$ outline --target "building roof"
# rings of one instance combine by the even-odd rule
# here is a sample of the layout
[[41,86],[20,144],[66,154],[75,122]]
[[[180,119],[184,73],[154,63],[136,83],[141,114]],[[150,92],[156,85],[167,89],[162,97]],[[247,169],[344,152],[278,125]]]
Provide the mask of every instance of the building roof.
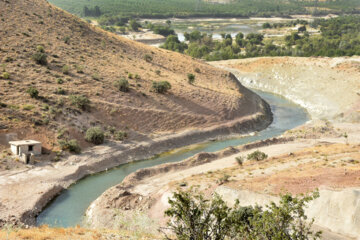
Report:
[[41,144],[41,142],[33,140],[23,140],[19,141],[10,141],[9,144],[12,145],[18,146],[27,145],[34,145]]

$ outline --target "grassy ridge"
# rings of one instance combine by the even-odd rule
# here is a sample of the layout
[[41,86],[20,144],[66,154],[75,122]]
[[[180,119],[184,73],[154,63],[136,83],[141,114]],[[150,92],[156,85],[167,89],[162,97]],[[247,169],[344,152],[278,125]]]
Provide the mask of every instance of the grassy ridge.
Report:
[[[103,13],[112,16],[119,16],[158,17],[171,17],[210,16],[230,16],[267,16],[274,15],[279,16],[284,15],[306,13],[313,13],[316,3],[314,2],[289,0],[237,0],[229,4],[217,4],[207,3],[200,0],[110,0],[48,0],[52,3],[67,11],[77,15],[82,15],[84,6],[92,7],[99,6]],[[336,13],[360,11],[360,3],[356,0],[338,0],[333,2],[321,2],[317,3],[318,11],[323,11]]]

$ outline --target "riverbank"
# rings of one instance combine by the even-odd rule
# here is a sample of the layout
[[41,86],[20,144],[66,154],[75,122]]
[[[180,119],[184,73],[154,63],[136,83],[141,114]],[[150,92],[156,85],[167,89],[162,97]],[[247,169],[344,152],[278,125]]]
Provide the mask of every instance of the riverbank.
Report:
[[[91,204],[87,212],[88,220],[95,227],[113,227],[110,217],[121,218],[117,214],[130,216],[139,211],[161,226],[167,221],[163,213],[169,206],[167,201],[173,192],[180,188],[184,190],[194,186],[209,196],[217,191],[231,206],[237,198],[242,205],[265,204],[272,200],[276,200],[279,193],[289,192],[294,194],[305,193],[320,188],[320,198],[314,201],[307,210],[308,215],[315,218],[315,228],[323,230],[323,239],[352,239],[360,237],[360,224],[357,214],[360,210],[356,197],[360,191],[360,180],[358,176],[360,169],[360,125],[358,121],[360,95],[356,92],[359,87],[359,58],[261,58],[241,60],[231,60],[211,64],[232,71],[245,85],[274,92],[287,97],[307,108],[314,121],[303,126],[290,130],[278,139],[261,142],[252,145],[249,150],[246,145],[241,147],[228,149],[212,154],[203,153],[179,163],[163,165],[139,171],[129,176],[120,184],[109,189]],[[259,162],[246,161],[240,167],[237,161],[237,157],[245,157],[256,149],[264,152],[269,156],[268,160]],[[220,181],[227,175],[229,180]],[[329,120],[318,120],[325,117]]]
[[[360,169],[360,124],[337,124],[333,125],[325,122],[314,122],[288,132],[282,137],[268,140],[228,149],[214,153],[201,153],[179,163],[171,163],[140,170],[130,175],[120,184],[109,189],[90,205],[87,211],[87,220],[90,226],[97,228],[113,228],[122,216],[133,216],[139,211],[160,226],[164,226],[167,220],[163,213],[169,206],[167,202],[172,193],[178,189],[184,190],[194,187],[203,192],[209,197],[215,192],[219,193],[231,206],[237,198],[243,206],[258,204],[265,205],[271,200],[277,201],[278,194],[288,192],[294,194],[307,193],[320,188],[320,198],[313,202],[307,210],[307,215],[315,220],[315,228],[323,230],[323,239],[352,239],[359,236],[358,227],[360,223],[357,218],[357,213],[360,209],[356,197],[360,190],[360,180],[358,176]],[[236,159],[240,157],[246,160],[246,155],[256,150],[264,152],[270,157],[266,160],[259,162],[247,160],[240,167]],[[299,138],[298,131],[302,132],[307,131],[313,134],[311,138],[305,134]],[[348,132],[348,138],[344,138],[342,132]],[[225,176],[229,176],[228,180],[221,181]],[[314,129],[318,130],[314,136]]]
[[95,147],[79,155],[75,155],[62,162],[52,165],[42,166],[19,172],[13,171],[5,171],[0,173],[0,198],[1,202],[0,209],[0,225],[7,223],[17,224],[22,223],[28,225],[34,225],[36,217],[49,202],[62,191],[80,179],[90,174],[94,174],[125,163],[139,160],[148,159],[157,154],[177,148],[233,134],[243,134],[264,129],[272,122],[272,116],[270,108],[267,103],[262,100],[256,95],[250,91],[244,94],[250,94],[253,100],[257,105],[258,113],[246,116],[214,126],[202,129],[195,129],[180,133],[161,137],[129,145],[113,143]]
[[232,72],[237,76],[241,83],[247,87],[275,93],[290,99],[308,110],[313,119],[325,119],[346,122],[360,122],[360,57],[339,57],[335,58],[319,57],[301,58],[303,57],[266,57],[209,62],[211,65],[225,69]]

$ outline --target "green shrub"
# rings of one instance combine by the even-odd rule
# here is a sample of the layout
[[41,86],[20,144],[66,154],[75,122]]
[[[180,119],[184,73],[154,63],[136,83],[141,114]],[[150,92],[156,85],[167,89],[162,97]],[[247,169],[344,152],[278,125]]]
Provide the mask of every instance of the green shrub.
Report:
[[157,93],[166,93],[170,88],[171,90],[171,84],[167,81],[153,81],[152,86],[153,90]]
[[155,72],[158,76],[159,74],[160,76],[161,72],[160,70],[156,70]]
[[147,54],[144,56],[144,58],[147,62],[151,62],[153,59],[151,55]]
[[83,68],[85,67],[77,65],[76,64],[76,69],[77,73],[83,74],[84,73]]
[[258,150],[256,151],[255,151],[252,153],[247,155],[247,159],[249,160],[253,160],[260,161],[266,159],[268,157],[265,153]]
[[104,131],[99,127],[92,127],[87,130],[85,137],[86,141],[90,142],[97,145],[102,144],[104,142],[105,136]]
[[60,78],[59,78],[56,80],[57,84],[63,84],[64,82],[64,80]]
[[42,45],[38,45],[37,48],[37,52],[41,53],[45,53],[45,50],[43,46]]
[[62,150],[66,150],[75,153],[80,153],[81,151],[81,149],[76,139],[71,139],[73,140],[58,140],[59,145]]
[[38,64],[43,65],[47,65],[47,57],[46,53],[40,52],[36,52],[36,53],[32,55],[32,59]]
[[28,88],[26,92],[30,95],[31,98],[38,98],[39,96],[39,92],[36,88],[32,87]]
[[22,106],[23,111],[24,110],[28,110],[28,111],[33,109],[36,107],[34,105],[30,104],[26,104]]
[[243,157],[240,156],[235,158],[237,162],[240,166],[242,166],[244,161]]
[[92,75],[92,77],[94,80],[99,81],[100,80],[100,76],[96,73]]
[[133,74],[132,73],[128,73],[128,78],[131,79],[133,78]]
[[6,108],[7,106],[7,104],[0,102],[0,108]]
[[191,84],[193,84],[195,81],[195,75],[191,73],[188,73],[187,75],[188,79],[188,83]]
[[223,183],[229,182],[230,176],[230,175],[225,174],[217,180],[217,183],[220,185],[225,184]]
[[70,67],[68,65],[64,65],[62,68],[62,73],[66,75],[68,75],[70,71]]
[[56,89],[55,94],[62,95],[66,95],[66,91],[60,87]]
[[69,97],[72,105],[73,105],[83,110],[89,109],[90,107],[90,103],[91,103],[89,99],[85,96],[81,95],[73,95]]
[[128,92],[129,90],[129,82],[125,79],[123,78],[119,80],[114,83],[115,87],[120,91],[124,92]]
[[195,70],[193,70],[197,73],[200,73],[200,69],[199,68],[195,68]]
[[119,141],[123,141],[127,136],[127,133],[123,131],[117,131],[114,136],[115,140]]
[[3,72],[1,76],[3,79],[10,79],[10,74],[7,72]]
[[65,44],[69,44],[70,42],[70,38],[71,37],[68,36],[64,37],[64,42]]

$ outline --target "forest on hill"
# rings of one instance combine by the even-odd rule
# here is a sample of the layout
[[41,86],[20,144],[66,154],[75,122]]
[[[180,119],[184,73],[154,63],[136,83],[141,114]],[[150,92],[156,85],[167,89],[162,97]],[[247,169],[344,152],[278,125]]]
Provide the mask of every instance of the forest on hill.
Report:
[[360,4],[358,0],[337,0],[317,1],[281,0],[236,0],[226,4],[219,4],[198,0],[123,0],[121,1],[115,0],[50,0],[48,1],[67,11],[82,17],[117,16],[130,17],[153,18],[186,17],[242,17],[257,16],[261,17],[280,16],[285,17],[294,14],[304,14],[321,15],[330,13],[341,14],[351,14],[360,13]]

